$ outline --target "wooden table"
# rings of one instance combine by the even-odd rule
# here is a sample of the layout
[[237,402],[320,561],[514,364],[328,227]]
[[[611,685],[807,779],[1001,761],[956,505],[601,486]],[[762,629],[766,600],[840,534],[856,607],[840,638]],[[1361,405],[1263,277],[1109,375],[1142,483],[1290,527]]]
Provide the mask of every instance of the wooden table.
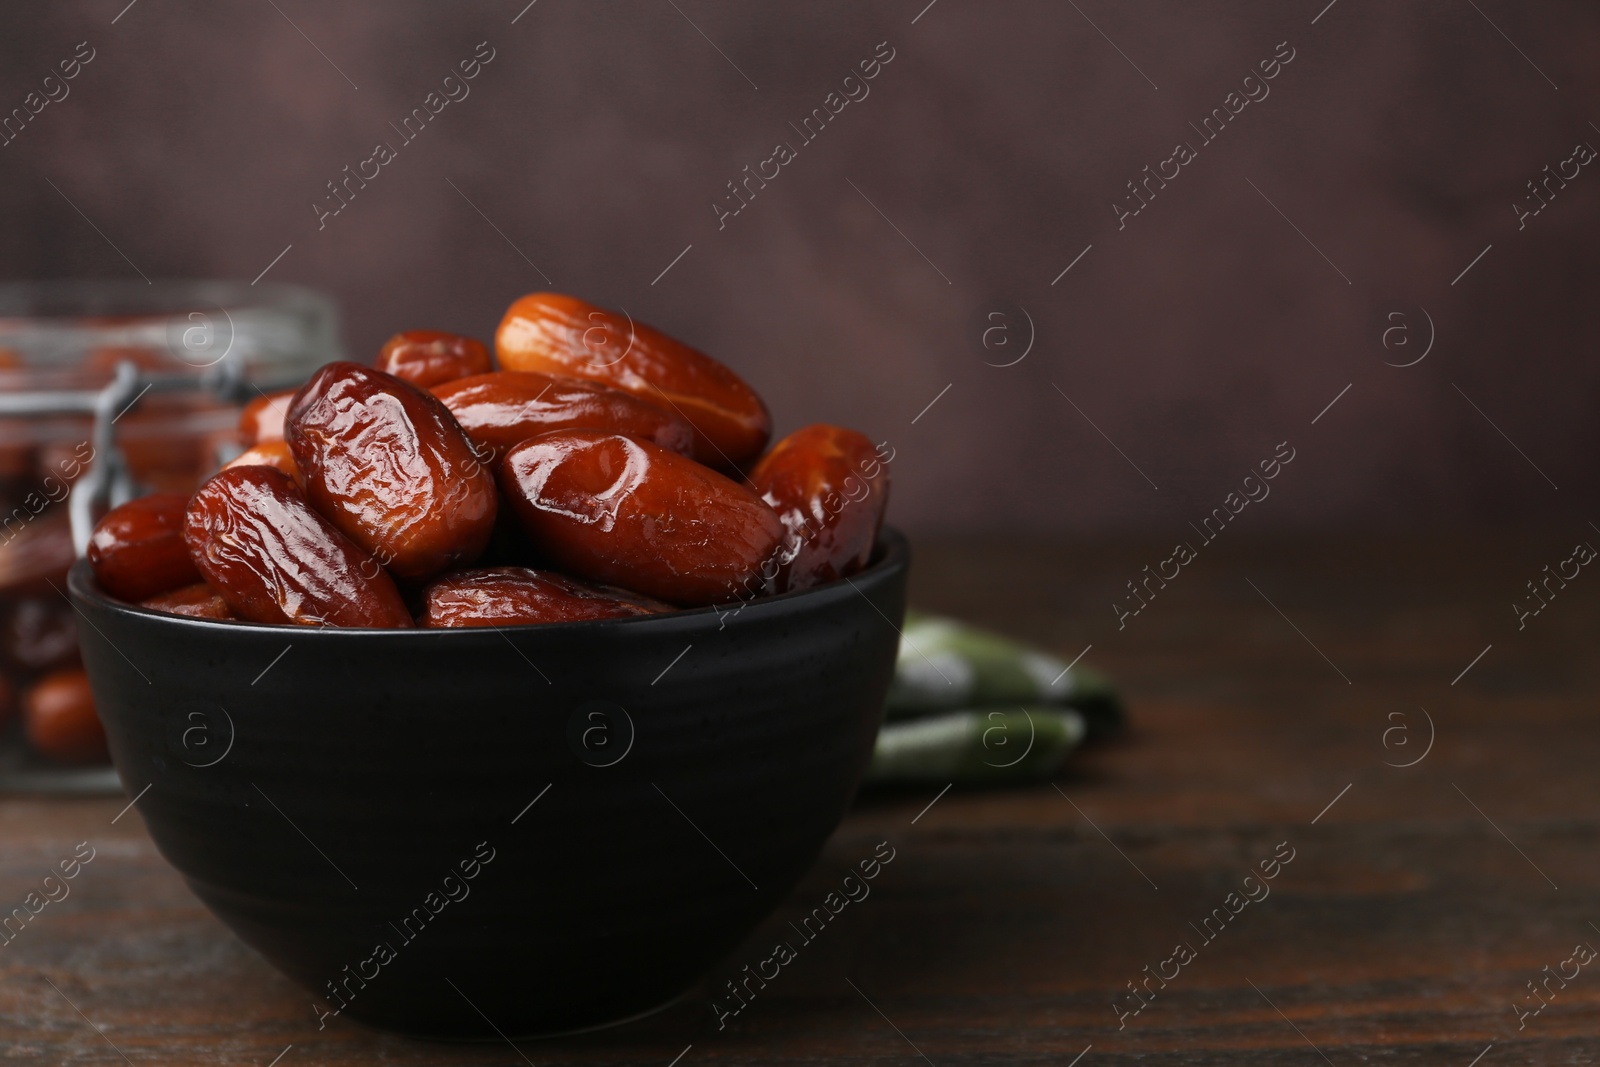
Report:
[[[1053,784],[1004,791],[864,797],[790,901],[697,991],[645,1021],[575,1038],[464,1046],[409,1042],[339,1021],[318,1033],[304,996],[205,913],[158,856],[133,812],[112,824],[122,802],[0,801],[0,907],[10,909],[80,840],[98,851],[65,900],[48,906],[0,955],[0,1064],[281,1064],[658,1064],[849,1062],[891,1064],[1161,1064],[1540,1064],[1594,1062],[1600,1022],[1600,966],[1567,962],[1580,942],[1600,946],[1600,832],[1595,765],[1600,757],[1600,578],[1580,575],[1520,631],[1510,603],[1586,535],[1575,528],[1488,539],[1431,538],[1375,543],[1218,541],[1120,630],[1110,605],[1127,580],[1168,553],[1154,540],[1107,546],[995,542],[920,546],[914,601],[1024,636],[1113,672],[1130,700],[1133,728],[1123,740],[1080,753]],[[723,1030],[708,1007],[714,987],[765,955],[783,928],[884,839],[897,851],[865,901],[851,906]],[[1294,858],[1265,883],[1244,880],[1277,850]],[[1548,1004],[1520,1021],[1515,1006],[1539,1007],[1527,983],[1545,980]],[[1150,983],[1139,1013],[1127,983]],[[1194,958],[1172,962],[1181,941]]]

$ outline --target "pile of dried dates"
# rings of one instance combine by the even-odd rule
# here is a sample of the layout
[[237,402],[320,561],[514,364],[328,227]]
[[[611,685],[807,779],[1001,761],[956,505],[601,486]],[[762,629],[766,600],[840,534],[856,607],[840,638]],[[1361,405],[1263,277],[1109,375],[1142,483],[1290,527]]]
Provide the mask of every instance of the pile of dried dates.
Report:
[[890,450],[853,431],[829,425],[805,426],[767,450],[772,421],[760,396],[723,364],[648,326],[569,296],[538,292],[515,301],[498,327],[494,358],[479,340],[435,331],[412,331],[390,338],[371,367],[345,361],[325,365],[298,391],[261,397],[241,415],[244,452],[192,494],[155,493],[110,510],[96,527],[88,557],[105,592],[151,609],[214,620],[378,628],[494,626],[618,618],[745,601],[844,578],[869,562],[888,500]]

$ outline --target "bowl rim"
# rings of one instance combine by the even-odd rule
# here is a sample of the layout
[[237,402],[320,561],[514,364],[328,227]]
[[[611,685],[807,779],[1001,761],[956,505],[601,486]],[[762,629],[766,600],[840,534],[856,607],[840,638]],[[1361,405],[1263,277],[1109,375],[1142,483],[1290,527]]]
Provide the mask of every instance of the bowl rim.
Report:
[[545,623],[522,623],[497,626],[380,628],[321,626],[204,619],[150,609],[112,597],[99,588],[87,558],[79,558],[68,572],[67,585],[71,600],[87,603],[104,612],[194,632],[295,635],[299,640],[341,640],[357,637],[381,640],[422,640],[466,640],[466,635],[547,633],[556,634],[650,627],[664,631],[694,627],[704,619],[730,613],[735,617],[747,609],[765,615],[778,606],[820,605],[857,594],[873,603],[861,587],[864,583],[876,584],[890,574],[908,569],[911,554],[909,540],[900,530],[886,525],[881,528],[870,564],[853,574],[808,589],[650,615]]

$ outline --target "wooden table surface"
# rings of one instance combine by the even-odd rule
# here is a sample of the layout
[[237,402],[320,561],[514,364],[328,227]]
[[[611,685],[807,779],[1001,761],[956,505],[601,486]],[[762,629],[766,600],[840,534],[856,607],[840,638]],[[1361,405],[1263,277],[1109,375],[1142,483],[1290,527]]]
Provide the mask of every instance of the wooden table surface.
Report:
[[[476,1045],[419,1044],[337,1020],[319,1033],[304,995],[212,919],[156,853],[134,812],[114,823],[123,802],[0,799],[0,911],[16,906],[82,840],[97,850],[65,901],[48,905],[0,954],[0,1064],[346,1064],[670,1064],[847,1062],[885,1064],[1451,1064],[1594,1063],[1600,1051],[1600,967],[1573,963],[1576,945],[1600,945],[1599,692],[1600,579],[1580,575],[1519,631],[1511,603],[1587,534],[1577,525],[1511,536],[1216,543],[1120,630],[1109,605],[1126,581],[1166,554],[1153,540],[1103,546],[1007,542],[920,545],[913,600],[1035,641],[1114,673],[1129,700],[1133,728],[1123,740],[1081,752],[1050,785],[999,791],[864,796],[791,900],[699,989],[647,1020],[579,1037]],[[784,927],[885,839],[897,852],[864,901],[851,906],[724,1030],[708,1007],[714,987],[765,955]],[[1275,852],[1294,857],[1267,883],[1244,879]],[[1202,921],[1220,907],[1231,921],[1208,940]]]

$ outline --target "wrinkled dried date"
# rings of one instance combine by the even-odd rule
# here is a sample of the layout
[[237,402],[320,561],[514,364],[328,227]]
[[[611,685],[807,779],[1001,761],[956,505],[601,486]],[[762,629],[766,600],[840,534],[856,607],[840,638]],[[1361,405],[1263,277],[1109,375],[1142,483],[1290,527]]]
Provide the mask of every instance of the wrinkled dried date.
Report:
[[142,602],[141,607],[185,616],[216,620],[232,620],[237,618],[220,593],[204,582],[200,582],[153,597]]
[[855,431],[818,423],[798,430],[775,445],[750,473],[750,485],[776,511],[785,528],[783,564],[774,581],[776,592],[804,589],[854,573],[869,561],[887,505],[889,478],[887,463],[868,438]]
[[674,610],[669,605],[617,589],[587,584],[555,573],[523,567],[500,567],[454,572],[433,581],[423,592],[423,610],[417,619],[420,626],[432,628],[516,625],[630,617]]
[[500,467],[501,484],[510,505],[537,546],[568,571],[588,579],[628,589],[681,606],[695,606],[735,599],[744,585],[773,553],[784,529],[771,507],[743,486],[687,458],[653,444],[598,431],[577,430],[549,433],[511,448]]
[[532,372],[503,371],[456,380],[432,389],[478,447],[497,455],[532,436],[561,429],[583,428],[618,433],[649,441],[685,455],[692,451],[693,433],[687,423],[673,413],[625,392],[591,380]]
[[23,699],[24,727],[29,741],[38,752],[52,759],[66,763],[104,762],[108,756],[105,733],[96,713],[92,692],[85,671],[75,668],[46,675],[29,689]]
[[493,477],[448,409],[433,396],[385,373],[342,361],[323,366],[297,394],[285,424],[286,438],[300,471],[307,499],[349,538],[400,577],[416,580],[474,561],[483,551],[493,530],[498,503]]
[[758,456],[771,434],[771,419],[760,397],[730,369],[708,356],[648,326],[570,296],[535,292],[512,303],[496,332],[496,351],[502,369],[517,371],[534,371],[593,379],[628,392],[683,416],[695,431],[695,458],[709,465],[732,469]]
[[206,483],[192,499],[183,531],[193,560],[205,579],[240,617],[254,622],[389,628],[409,627],[412,620],[391,578],[373,557],[353,543],[307,504],[290,477],[270,467],[246,466],[223,470]]
[[422,388],[427,388],[461,378],[488,373],[494,368],[485,344],[472,338],[435,330],[411,330],[392,336],[382,347],[374,364],[376,368]]
[[109,510],[94,527],[86,554],[100,587],[115,597],[136,602],[193,582],[199,578],[184,541],[182,530],[189,497],[181,493],[152,493]]

